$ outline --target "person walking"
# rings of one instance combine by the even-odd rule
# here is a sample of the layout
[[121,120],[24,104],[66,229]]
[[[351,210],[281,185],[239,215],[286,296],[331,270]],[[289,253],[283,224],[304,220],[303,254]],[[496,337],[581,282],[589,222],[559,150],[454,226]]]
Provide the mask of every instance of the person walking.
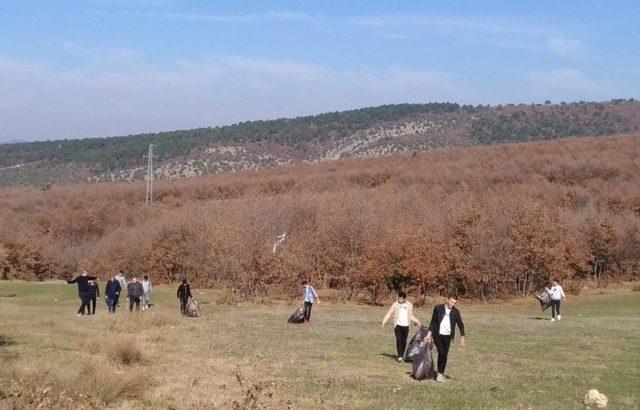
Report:
[[118,307],[119,305],[119,299],[120,295],[124,292],[125,289],[127,289],[127,282],[123,270],[121,270],[115,275],[115,279],[119,282],[121,288],[121,292],[116,299],[116,303]]
[[95,315],[95,310],[97,302],[100,296],[100,292],[97,283],[96,284],[97,278],[96,280],[92,280],[88,281],[90,289],[89,294],[90,306],[90,312],[89,314]]
[[143,279],[141,282],[143,288],[142,305],[142,309],[144,310],[149,308],[150,306],[150,294],[153,289],[153,287],[148,277],[148,275],[144,275]]
[[67,281],[67,284],[77,284],[78,290],[78,294],[81,301],[81,305],[77,312],[77,316],[84,315],[85,306],[87,309],[88,314],[89,312],[89,304],[90,292],[89,281],[98,279],[93,276],[89,276],[86,268],[81,274],[72,280]]
[[187,306],[189,298],[193,298],[190,290],[190,286],[187,282],[187,278],[183,278],[181,283],[178,288],[177,292],[177,296],[180,301],[180,309],[182,314],[185,315],[187,314]]
[[316,291],[305,279],[301,283],[303,290],[304,315],[304,324],[309,325],[313,304],[316,300],[320,304],[320,300]]
[[142,285],[134,275],[131,282],[127,286],[127,292],[129,300],[129,308],[130,312],[132,311],[135,303],[136,312],[140,310],[140,305],[141,299],[144,293]]
[[119,295],[122,289],[120,283],[115,279],[113,275],[111,275],[105,286],[105,301],[107,305],[108,311],[110,313],[115,313]]
[[441,382],[446,382],[444,374],[446,368],[449,349],[451,343],[454,339],[455,335],[455,325],[459,327],[461,336],[460,343],[461,348],[465,348],[465,331],[463,322],[459,311],[455,306],[458,297],[449,294],[444,304],[437,305],[433,310],[431,321],[429,326],[429,330],[425,338],[428,342],[432,340],[438,350],[437,371],[436,381]]
[[381,327],[383,328],[390,317],[393,315],[394,331],[396,340],[397,358],[397,362],[403,362],[403,356],[405,351],[409,332],[410,322],[413,321],[419,328],[421,325],[420,321],[413,315],[413,304],[407,300],[407,294],[403,291],[398,291],[397,302],[394,302],[382,321]]
[[563,289],[556,278],[551,281],[551,288],[545,288],[549,296],[551,305],[552,315],[551,321],[561,320],[560,310],[561,300],[566,300],[566,296]]

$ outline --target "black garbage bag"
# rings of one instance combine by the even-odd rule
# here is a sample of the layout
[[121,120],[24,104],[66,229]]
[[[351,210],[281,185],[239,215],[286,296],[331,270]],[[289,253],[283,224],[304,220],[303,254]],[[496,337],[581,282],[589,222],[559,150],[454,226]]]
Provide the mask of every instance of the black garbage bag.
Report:
[[548,309],[551,305],[551,301],[549,295],[546,291],[544,291],[540,294],[536,294],[534,295],[536,299],[540,302],[540,304],[542,311],[544,311]]
[[290,323],[295,324],[299,324],[304,323],[304,309],[303,307],[299,307],[289,318],[287,322]]
[[411,376],[416,380],[435,379],[436,375],[434,368],[432,353],[433,343],[424,341],[419,345],[420,349],[418,354],[414,357]]
[[421,349],[420,345],[426,336],[428,332],[428,327],[424,326],[421,326],[413,337],[410,342],[407,346],[404,353],[404,359],[408,361],[412,361],[419,353]]

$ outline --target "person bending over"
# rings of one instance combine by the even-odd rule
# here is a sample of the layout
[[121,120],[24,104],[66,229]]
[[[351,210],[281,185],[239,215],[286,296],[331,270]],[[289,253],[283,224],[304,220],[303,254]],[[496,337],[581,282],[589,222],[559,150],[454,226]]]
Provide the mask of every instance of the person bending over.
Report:
[[444,374],[447,363],[448,354],[451,342],[455,339],[455,325],[459,327],[461,336],[460,343],[461,348],[465,348],[465,331],[463,322],[459,311],[455,306],[458,297],[449,294],[444,304],[437,305],[433,311],[428,333],[424,339],[428,341],[433,340],[438,352],[436,381],[441,382],[446,382]]
[[91,291],[89,284],[89,280],[96,280],[97,278],[93,276],[89,276],[87,270],[83,270],[81,274],[72,280],[67,281],[68,284],[77,284],[78,290],[78,294],[81,301],[81,305],[77,312],[77,316],[84,315],[85,306],[87,308],[87,312],[90,313],[89,308],[90,293]]
[[419,328],[421,325],[420,321],[413,316],[413,304],[406,299],[407,295],[404,291],[399,291],[398,294],[397,301],[394,302],[382,321],[381,327],[383,327],[390,317],[393,315],[394,331],[396,340],[397,358],[397,362],[402,362],[404,353],[406,348],[407,340],[409,331],[410,321],[413,321]]

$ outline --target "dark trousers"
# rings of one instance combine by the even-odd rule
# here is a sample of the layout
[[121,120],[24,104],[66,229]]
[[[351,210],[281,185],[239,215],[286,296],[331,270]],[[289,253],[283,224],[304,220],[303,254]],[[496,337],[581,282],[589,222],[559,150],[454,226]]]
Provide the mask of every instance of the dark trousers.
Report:
[[77,313],[80,314],[84,315],[85,308],[86,306],[87,312],[88,313],[90,313],[89,306],[90,300],[90,296],[89,294],[85,292],[80,292],[79,295],[81,301],[81,305]]
[[394,328],[394,333],[395,333],[397,353],[398,357],[403,357],[406,347],[409,330],[409,326],[400,326],[396,325]]
[[95,310],[97,301],[97,296],[95,295],[91,295],[90,298],[90,305],[89,307],[88,305],[88,310],[90,306],[90,315],[91,314],[95,314]]
[[109,313],[115,313],[116,308],[117,304],[117,297],[109,298],[111,297],[105,297],[105,300],[108,310]]
[[137,311],[140,309],[140,304],[141,298],[140,296],[129,296],[130,303],[129,304],[130,311],[133,311],[134,303]]
[[313,303],[311,302],[304,302],[304,320],[305,322],[309,322],[310,320]]
[[550,301],[551,303],[552,317],[555,318],[559,315],[560,315],[560,308],[561,300],[552,300]]
[[451,336],[447,335],[436,335],[434,338],[434,343],[436,347],[438,352],[437,367],[437,372],[444,375],[445,369],[446,367],[448,354],[451,342]]
[[180,298],[180,306],[181,312],[184,316],[185,315],[187,314],[187,310],[188,298]]

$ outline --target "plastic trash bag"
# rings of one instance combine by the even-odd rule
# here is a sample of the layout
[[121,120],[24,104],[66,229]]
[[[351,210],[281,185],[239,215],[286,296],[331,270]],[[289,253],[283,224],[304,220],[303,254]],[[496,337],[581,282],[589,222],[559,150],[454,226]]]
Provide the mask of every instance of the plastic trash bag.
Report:
[[199,302],[194,299],[192,299],[188,302],[187,307],[187,312],[186,312],[188,317],[199,317],[200,315],[200,306]]
[[419,344],[420,349],[417,355],[415,356],[413,361],[411,377],[417,380],[435,379],[436,375],[434,368],[432,353],[433,343],[424,341]]
[[407,346],[404,353],[404,359],[408,361],[412,361],[419,353],[421,349],[420,345],[426,336],[428,332],[428,327],[424,326],[421,326],[413,337],[410,342]]
[[551,306],[551,301],[549,295],[546,291],[544,291],[540,294],[536,294],[534,295],[536,299],[540,302],[540,305],[543,312]]
[[295,324],[299,324],[304,323],[304,307],[300,307],[294,311],[292,315],[289,318],[287,322],[290,323]]

